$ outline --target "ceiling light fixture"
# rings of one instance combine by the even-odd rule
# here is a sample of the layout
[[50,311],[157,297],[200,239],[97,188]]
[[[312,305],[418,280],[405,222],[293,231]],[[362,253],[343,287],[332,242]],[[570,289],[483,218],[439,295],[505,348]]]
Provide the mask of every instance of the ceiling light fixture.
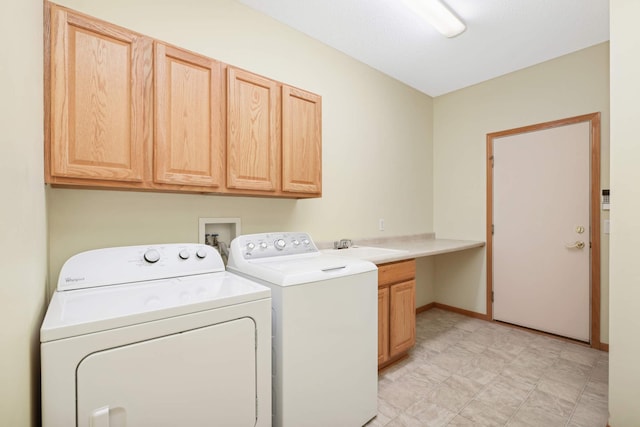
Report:
[[465,31],[466,25],[444,4],[439,0],[403,0],[413,11],[428,22],[443,35],[450,38],[454,37]]

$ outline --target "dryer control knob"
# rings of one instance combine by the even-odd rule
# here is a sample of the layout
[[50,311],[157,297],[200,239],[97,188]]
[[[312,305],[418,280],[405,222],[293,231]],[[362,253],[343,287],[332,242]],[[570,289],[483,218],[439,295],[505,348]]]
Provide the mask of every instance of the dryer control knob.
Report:
[[182,249],[179,253],[179,258],[183,260],[187,260],[190,256],[190,254],[188,250],[186,249]]
[[197,250],[196,254],[199,259],[202,259],[206,258],[207,254],[206,250],[201,248]]
[[246,244],[247,251],[251,251],[255,248],[255,244],[252,242],[250,242]]
[[286,243],[284,239],[278,239],[274,242],[274,246],[279,250],[281,250],[285,248],[286,247]]
[[266,242],[261,242],[260,244],[260,248],[265,249],[269,246],[268,245]]
[[305,246],[308,246],[310,244],[310,240],[305,238],[306,239],[302,239],[304,240],[302,241]]
[[300,243],[298,240],[294,239],[292,242],[294,246],[298,246]]
[[156,263],[160,258],[160,253],[155,249],[148,249],[144,254],[144,259],[149,263]]

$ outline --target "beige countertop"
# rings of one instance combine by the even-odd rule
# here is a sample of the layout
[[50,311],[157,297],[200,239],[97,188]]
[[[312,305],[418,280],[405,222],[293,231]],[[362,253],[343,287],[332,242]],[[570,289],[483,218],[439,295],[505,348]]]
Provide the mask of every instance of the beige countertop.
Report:
[[418,235],[368,239],[354,239],[352,249],[333,250],[333,242],[320,242],[316,244],[323,252],[346,256],[351,256],[367,260],[378,264],[422,257],[431,256],[481,247],[485,245],[485,241],[480,241],[445,239],[439,239],[432,233]]

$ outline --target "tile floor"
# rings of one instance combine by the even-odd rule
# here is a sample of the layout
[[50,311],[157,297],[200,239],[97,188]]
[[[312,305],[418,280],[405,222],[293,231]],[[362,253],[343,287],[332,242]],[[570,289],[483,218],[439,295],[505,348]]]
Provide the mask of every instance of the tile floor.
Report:
[[379,376],[378,415],[366,427],[431,426],[531,426],[606,427],[608,418],[608,354],[574,343],[433,308],[417,316],[417,343],[408,358],[381,372]]

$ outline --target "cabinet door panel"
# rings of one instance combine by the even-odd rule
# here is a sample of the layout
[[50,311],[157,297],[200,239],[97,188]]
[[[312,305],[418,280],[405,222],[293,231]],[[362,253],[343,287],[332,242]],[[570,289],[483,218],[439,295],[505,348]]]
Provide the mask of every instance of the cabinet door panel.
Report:
[[227,187],[237,189],[276,191],[279,186],[279,146],[280,142],[279,121],[280,114],[279,107],[278,84],[274,81],[261,77],[245,71],[228,67],[227,152]]
[[378,289],[378,365],[379,365],[385,362],[389,359],[389,288]]
[[155,97],[156,107],[155,130],[155,181],[161,183],[217,187],[221,185],[224,173],[223,152],[223,107],[220,63],[215,60],[156,42],[155,51]]
[[142,181],[144,166],[144,67],[144,62],[150,60],[151,52],[150,40],[127,30],[96,20],[72,13],[52,5],[51,14],[51,109],[49,128],[51,149],[50,168],[51,176],[120,181]]
[[415,344],[415,279],[409,281],[396,284],[390,287],[390,358],[409,349]]
[[321,193],[321,187],[322,156],[321,149],[321,97],[317,95],[287,86],[283,86],[283,113],[282,124],[283,128],[282,143],[282,180],[283,192]]

